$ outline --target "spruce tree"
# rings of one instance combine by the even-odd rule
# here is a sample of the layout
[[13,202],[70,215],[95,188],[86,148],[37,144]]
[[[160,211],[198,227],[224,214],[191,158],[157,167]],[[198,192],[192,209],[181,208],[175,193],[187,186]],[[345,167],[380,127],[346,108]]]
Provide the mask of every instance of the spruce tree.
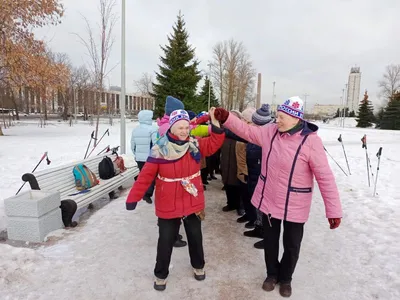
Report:
[[385,109],[382,117],[381,124],[381,129],[383,129],[400,130],[400,94],[395,94],[392,98],[388,105]]
[[200,93],[198,96],[198,100],[196,104],[197,104],[194,110],[198,113],[202,111],[208,111],[209,90],[210,88],[210,107],[218,107],[219,105],[218,99],[216,98],[212,84],[206,75],[205,80],[204,85],[203,85]]
[[196,91],[197,85],[201,77],[198,68],[199,63],[195,58],[195,50],[188,42],[189,35],[185,27],[185,22],[180,11],[176,22],[173,27],[173,33],[168,38],[168,44],[161,48],[165,55],[160,57],[161,63],[159,66],[159,71],[156,75],[156,83],[153,83],[153,93],[152,95],[155,99],[155,115],[160,116],[164,114],[165,101],[167,96],[170,95],[179,99],[184,103],[185,109],[190,110],[195,106],[196,98]]
[[381,128],[381,125],[385,109],[384,107],[381,107],[378,111],[376,115],[375,116],[376,124],[376,128]]
[[357,127],[365,128],[370,127],[374,124],[372,124],[373,121],[374,123],[375,119],[373,112],[374,108],[370,101],[368,100],[368,96],[367,91],[365,91],[364,98],[361,102],[359,106],[359,110],[357,120],[356,118],[357,123]]

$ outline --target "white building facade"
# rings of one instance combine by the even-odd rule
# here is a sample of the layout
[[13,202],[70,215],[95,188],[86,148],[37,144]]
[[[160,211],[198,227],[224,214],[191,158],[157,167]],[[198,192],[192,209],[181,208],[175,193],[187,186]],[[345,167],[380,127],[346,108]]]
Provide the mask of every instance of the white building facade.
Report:
[[347,100],[345,104],[345,106],[349,108],[350,111],[354,111],[357,114],[359,108],[360,98],[360,93],[361,75],[360,68],[358,67],[353,67],[350,72],[348,80],[347,93]]

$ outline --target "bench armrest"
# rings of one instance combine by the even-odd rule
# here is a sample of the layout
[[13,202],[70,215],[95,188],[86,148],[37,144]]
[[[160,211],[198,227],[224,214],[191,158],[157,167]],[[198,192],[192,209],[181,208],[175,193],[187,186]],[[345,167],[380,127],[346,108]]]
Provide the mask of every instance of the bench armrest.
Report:
[[32,190],[40,190],[40,188],[36,178],[33,174],[29,173],[25,173],[22,177],[22,180],[25,182],[29,182],[30,186]]

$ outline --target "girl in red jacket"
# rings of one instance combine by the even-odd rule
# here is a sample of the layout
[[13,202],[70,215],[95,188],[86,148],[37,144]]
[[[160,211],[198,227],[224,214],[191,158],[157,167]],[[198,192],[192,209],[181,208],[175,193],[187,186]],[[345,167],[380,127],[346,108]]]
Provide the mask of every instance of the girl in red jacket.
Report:
[[163,291],[166,287],[166,280],[169,274],[169,266],[174,242],[179,229],[181,218],[183,221],[188,241],[190,259],[194,272],[195,280],[205,280],[204,261],[204,256],[202,238],[201,221],[204,217],[205,200],[203,186],[200,175],[200,158],[212,155],[222,146],[225,135],[214,115],[215,108],[211,108],[210,113],[212,124],[210,137],[197,139],[189,136],[190,126],[189,114],[184,110],[176,110],[171,113],[169,121],[170,128],[165,135],[158,140],[151,150],[149,157],[133,186],[126,200],[126,209],[134,210],[138,201],[140,201],[156,176],[155,204],[156,214],[158,218],[159,232],[156,263],[154,271],[155,277],[154,286],[156,290]]

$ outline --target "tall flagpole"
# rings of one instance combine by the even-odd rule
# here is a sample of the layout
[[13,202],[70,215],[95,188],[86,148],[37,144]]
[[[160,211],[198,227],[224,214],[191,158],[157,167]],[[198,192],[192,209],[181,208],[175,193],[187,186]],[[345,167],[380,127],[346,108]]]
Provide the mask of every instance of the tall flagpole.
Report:
[[126,90],[125,67],[125,0],[122,0],[122,7],[121,30],[121,82],[120,105],[120,148],[121,154],[126,154],[126,137],[125,114]]

